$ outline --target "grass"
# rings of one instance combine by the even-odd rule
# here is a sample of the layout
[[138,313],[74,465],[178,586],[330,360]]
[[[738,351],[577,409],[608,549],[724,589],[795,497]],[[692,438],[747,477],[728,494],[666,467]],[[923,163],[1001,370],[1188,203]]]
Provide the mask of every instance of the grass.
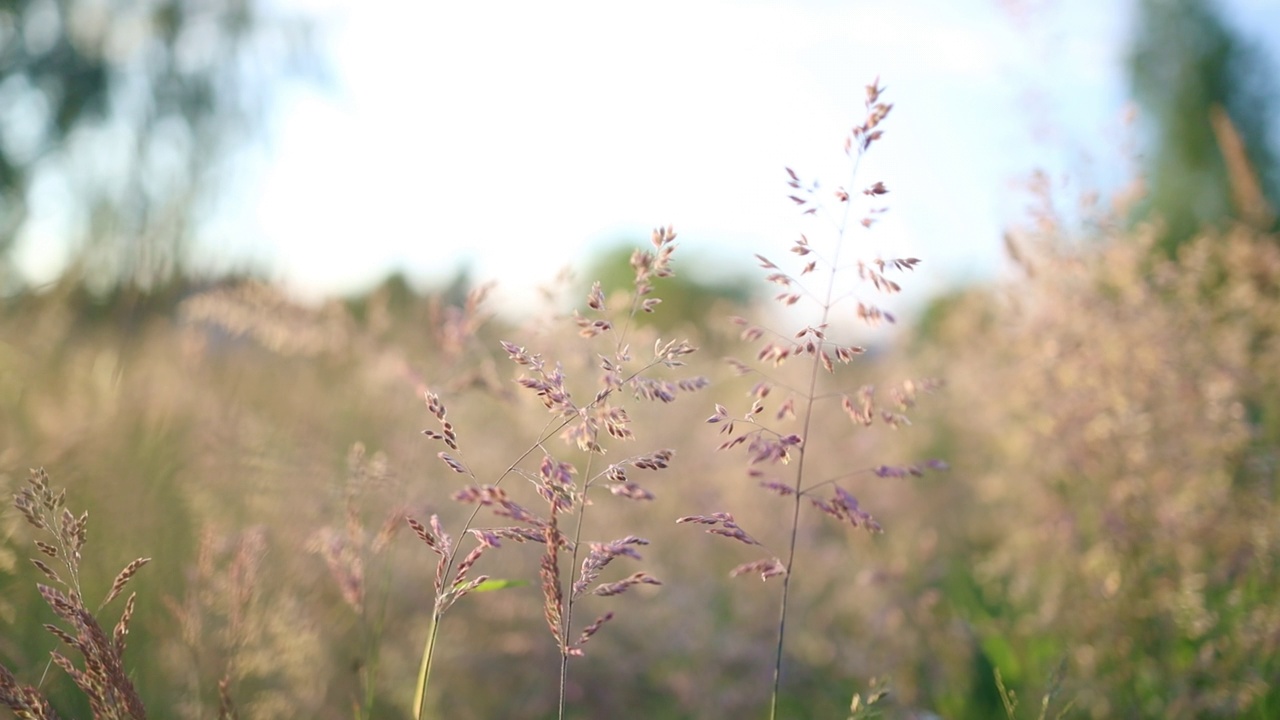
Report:
[[[852,258],[892,190],[857,176],[859,156],[879,146],[890,108],[873,84],[866,116],[849,136],[850,181],[828,190],[788,171],[801,241],[786,245],[795,264],[760,258],[778,302],[735,308],[654,304],[681,275],[673,230],[661,228],[632,258],[629,286],[614,293],[584,285],[568,306],[554,298],[524,327],[486,313],[484,293],[420,296],[390,284],[355,302],[302,307],[261,283],[232,283],[131,319],[127,335],[105,314],[82,314],[73,282],[8,302],[0,347],[0,468],[45,463],[66,496],[42,473],[0,477],[19,505],[0,517],[0,699],[16,716],[184,718],[910,717],[984,718],[1035,712],[1042,717],[1270,717],[1280,707],[1276,556],[1280,265],[1275,238],[1243,226],[1198,240],[1173,259],[1152,257],[1152,229],[1095,217],[1085,245],[1047,211],[1010,239],[1020,276],[941,300],[896,344],[863,334],[861,324],[894,320],[892,299],[917,262],[910,258]],[[694,347],[751,349],[732,363]],[[92,534],[80,511],[63,516],[63,503],[92,510]],[[928,473],[939,456],[953,471]]]
[[[854,344],[832,341],[832,320],[841,299],[855,304],[858,320],[871,325],[894,321],[894,315],[856,293],[837,297],[839,275],[856,271],[857,279],[878,293],[895,294],[902,288],[884,273],[910,271],[921,261],[910,258],[842,263],[842,252],[852,240],[854,208],[859,196],[877,200],[889,192],[882,182],[868,183],[859,194],[837,187],[830,206],[816,181],[806,183],[790,168],[788,185],[798,193],[790,197],[803,214],[832,225],[831,242],[815,244],[803,233],[790,249],[802,267],[790,275],[765,256],[757,255],[761,267],[770,272],[767,279],[783,288],[775,299],[788,308],[804,301],[816,304],[816,322],[811,320],[793,332],[777,332],[739,318],[742,340],[759,344],[755,359],[763,368],[738,360],[729,360],[737,374],[755,379],[749,410],[736,417],[720,404],[707,422],[720,424],[726,439],[719,449],[743,448],[748,456],[749,475],[763,488],[784,498],[788,504],[784,558],[767,556],[735,567],[732,576],[759,574],[762,579],[782,578],[768,716],[777,718],[781,694],[791,585],[800,541],[801,511],[806,504],[848,527],[880,532],[882,527],[842,484],[853,477],[921,475],[923,465],[906,468],[866,466],[867,460],[838,446],[815,449],[813,429],[836,399],[855,428],[881,422],[894,428],[907,422],[903,412],[914,403],[917,392],[934,387],[934,381],[908,382],[891,390],[891,403],[879,403],[871,386],[849,388],[819,385],[824,376],[836,377],[836,368],[854,362],[866,349]],[[893,106],[882,101],[878,81],[866,88],[866,118],[852,129],[844,145],[852,163],[849,187],[857,187],[860,158],[883,136],[881,126]],[[741,527],[730,512],[718,512],[684,517],[678,521],[712,526],[707,532],[753,546],[765,546]],[[861,469],[818,478],[808,459],[819,452],[848,468],[863,464]],[[857,226],[869,231],[886,208],[875,206],[863,209]],[[781,374],[788,362],[802,365],[797,381]],[[796,461],[789,483],[778,468]],[[799,421],[799,433],[786,428],[786,421]],[[819,279],[814,287],[809,284],[811,272]]]
[[[50,560],[31,558],[32,564],[52,585],[38,584],[39,595],[63,624],[46,623],[43,628],[82,658],[79,664],[57,649],[49,653],[50,661],[68,675],[88,700],[94,717],[127,720],[145,720],[146,711],[126,669],[124,657],[136,596],[130,595],[113,630],[107,634],[96,615],[121,594],[130,581],[151,558],[138,558],[129,563],[118,573],[95,611],[86,606],[80,576],[81,553],[87,541],[88,513],[75,514],[67,507],[65,490],[55,491],[43,469],[31,471],[27,486],[15,495],[14,506],[30,526],[49,539],[33,541],[41,554]],[[0,665],[0,701],[22,719],[51,719],[57,717],[50,703],[35,686],[21,684],[8,669]]]

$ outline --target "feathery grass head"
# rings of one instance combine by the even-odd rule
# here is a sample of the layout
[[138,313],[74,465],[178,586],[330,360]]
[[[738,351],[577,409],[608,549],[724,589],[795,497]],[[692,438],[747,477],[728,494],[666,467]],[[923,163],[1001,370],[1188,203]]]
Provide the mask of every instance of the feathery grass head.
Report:
[[[34,529],[48,536],[51,541],[35,540],[35,545],[42,555],[55,561],[66,574],[66,578],[44,560],[34,557],[31,562],[53,585],[38,584],[38,592],[64,625],[45,623],[45,629],[82,657],[81,667],[57,649],[50,653],[52,661],[68,675],[88,700],[96,718],[145,720],[146,711],[124,665],[126,641],[135,607],[135,594],[130,595],[112,632],[108,635],[85,604],[80,581],[81,552],[87,543],[88,514],[74,515],[66,506],[66,491],[54,491],[46,472],[42,469],[31,470],[28,484],[15,496],[14,506]],[[51,707],[36,688],[20,684],[10,670],[0,666],[0,700],[20,718],[55,718]],[[99,611],[118,596],[150,558],[138,558],[125,566],[115,578],[99,607]]]

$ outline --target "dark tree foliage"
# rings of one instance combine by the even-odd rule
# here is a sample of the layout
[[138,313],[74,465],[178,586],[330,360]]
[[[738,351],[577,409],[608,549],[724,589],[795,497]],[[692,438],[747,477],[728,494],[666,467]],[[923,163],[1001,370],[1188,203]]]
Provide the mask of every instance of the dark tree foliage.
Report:
[[268,93],[277,81],[310,69],[307,28],[300,21],[269,12],[257,0],[0,0],[0,271],[0,283],[13,287],[12,254],[16,241],[40,219],[70,235],[34,232],[27,242],[68,244],[80,278],[101,290],[124,286],[148,288],[183,275],[193,231],[218,185],[218,171],[234,145],[246,141],[267,105]]
[[1140,0],[1130,66],[1132,87],[1151,135],[1146,158],[1151,197],[1143,212],[1153,212],[1165,222],[1164,250],[1171,251],[1204,227],[1240,215],[1232,200],[1232,185],[1222,148],[1211,121],[1214,107],[1224,111],[1241,140],[1263,195],[1272,209],[1280,207],[1280,174],[1272,130],[1276,120],[1275,61],[1237,30],[1229,26],[1211,0]]

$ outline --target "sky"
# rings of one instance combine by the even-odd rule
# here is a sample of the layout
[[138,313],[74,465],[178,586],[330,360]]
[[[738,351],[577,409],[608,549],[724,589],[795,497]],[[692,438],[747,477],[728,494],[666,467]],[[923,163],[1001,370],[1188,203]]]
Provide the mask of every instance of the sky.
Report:
[[[257,267],[303,296],[358,292],[398,269],[420,284],[443,281],[465,266],[476,280],[497,280],[503,301],[517,305],[566,265],[581,267],[594,251],[618,241],[645,241],[652,227],[674,225],[681,238],[676,267],[704,276],[752,266],[752,253],[780,256],[806,227],[787,195],[785,167],[830,189],[851,183],[842,139],[864,117],[864,87],[878,77],[894,107],[881,141],[862,162],[852,188],[885,182],[889,211],[872,231],[849,236],[860,256],[920,256],[919,282],[932,291],[991,277],[1003,267],[1002,233],[1027,218],[1030,174],[1045,170],[1067,200],[1086,189],[1115,189],[1134,174],[1124,63],[1133,17],[1132,2],[1041,0],[650,0],[644,3],[560,2],[400,2],[396,0],[276,0],[287,9],[313,16],[332,81],[323,86],[296,84],[278,90],[265,141],[247,154],[229,200],[207,230],[198,253],[214,264]],[[1242,22],[1280,18],[1265,0],[1227,2]]]
[[878,77],[895,109],[884,127],[886,135],[860,165],[857,188],[881,180],[890,188],[889,211],[873,231],[853,238],[867,255],[922,257],[921,283],[939,288],[988,276],[1000,267],[1002,231],[1025,216],[1027,177],[1038,168],[1093,184],[1117,183],[1125,171],[1097,161],[1116,152],[1124,138],[1125,83],[1121,68],[1130,19],[1112,3],[1042,3],[1024,10],[993,0],[885,2],[794,2],[686,0],[624,4],[588,2],[405,3],[377,0],[344,3],[311,0],[302,7],[322,19],[321,44],[331,62],[332,88],[294,88],[283,96],[243,228],[217,250],[260,257],[271,275],[303,294],[353,291],[371,285],[395,267],[424,282],[446,278],[465,265],[478,280],[495,279],[506,297],[517,301],[566,265],[580,265],[595,250],[612,242],[646,240],[652,227],[671,224],[680,233],[682,258],[692,274],[750,266],[753,252],[780,256],[805,227],[787,195],[785,166],[832,189],[850,182],[842,139],[864,115],[865,86]]

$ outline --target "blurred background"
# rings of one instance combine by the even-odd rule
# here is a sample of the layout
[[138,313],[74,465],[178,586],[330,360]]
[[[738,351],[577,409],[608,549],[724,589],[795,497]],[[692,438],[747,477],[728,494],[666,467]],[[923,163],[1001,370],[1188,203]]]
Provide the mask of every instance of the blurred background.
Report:
[[[836,327],[874,350],[837,388],[931,376],[948,383],[902,432],[830,425],[831,468],[946,458],[948,475],[908,481],[860,480],[855,490],[888,531],[871,539],[814,526],[801,594],[787,717],[837,717],[871,676],[893,675],[895,717],[989,718],[1003,713],[994,670],[1032,707],[1049,688],[1080,717],[1273,717],[1280,712],[1280,513],[1275,499],[1280,432],[1280,276],[1275,208],[1280,207],[1280,5],[1262,0],[866,2],[660,1],[629,9],[590,3],[410,3],[309,0],[0,0],[0,480],[12,491],[41,465],[93,516],[85,582],[103,586],[134,556],[157,557],[136,581],[141,603],[130,650],[144,698],[156,717],[213,717],[218,677],[231,671],[247,717],[342,717],[373,686],[377,717],[407,717],[432,567],[407,538],[366,558],[380,610],[344,602],[321,550],[355,513],[375,532],[396,507],[463,520],[423,429],[422,388],[440,391],[461,429],[503,427],[472,452],[510,461],[542,423],[539,403],[517,396],[499,338],[538,345],[589,386],[594,361],[566,316],[596,278],[611,292],[630,285],[630,250],[660,224],[680,231],[676,278],[658,284],[663,310],[636,337],[689,336],[705,349],[694,368],[714,384],[671,415],[635,409],[642,444],[676,447],[681,466],[652,509],[601,509],[600,527],[636,525],[668,586],[603,634],[571,702],[577,717],[731,717],[760,711],[768,678],[773,589],[718,581],[742,556],[669,523],[676,516],[727,508],[768,528],[779,514],[701,424],[715,401],[737,408],[751,383],[727,377],[720,356],[743,353],[727,314],[793,322],[773,308],[752,253],[779,260],[798,233],[830,234],[798,217],[784,167],[828,190],[885,182],[889,211],[850,241],[858,257],[922,257],[890,307],[901,319],[892,332]],[[556,687],[534,661],[551,656],[534,587],[459,605],[435,703],[451,717],[548,717]],[[0,514],[0,662],[35,683],[52,646],[18,514]],[[894,108],[884,136],[850,176],[842,138],[866,115],[864,87],[879,77]],[[224,565],[260,547],[264,581],[235,625]],[[51,673],[45,687],[65,714],[88,712],[69,684]],[[536,556],[515,554],[505,573],[536,575]]]
[[[1276,134],[1269,117],[1280,10],[1268,2],[1156,3],[965,2],[961,3],[674,3],[626,13],[581,4],[430,7],[317,1],[116,5],[106,1],[13,3],[5,11],[3,103],[3,239],[9,287],[40,286],[76,267],[92,267],[96,286],[128,280],[149,286],[180,274],[254,273],[310,297],[365,291],[398,270],[420,285],[444,281],[464,268],[522,298],[543,278],[620,238],[644,237],[654,224],[674,224],[719,264],[735,261],[791,232],[782,167],[841,182],[847,172],[835,148],[862,109],[862,87],[879,75],[895,94],[899,125],[864,169],[893,188],[894,212],[884,218],[875,241],[929,257],[931,289],[991,277],[1002,264],[1001,233],[1026,215],[1026,178],[1036,169],[1079,192],[1110,192],[1150,167],[1213,184],[1211,132],[1195,108],[1224,103],[1271,190],[1276,182],[1267,162]],[[1157,202],[1180,211],[1184,229],[1226,210],[1189,180],[1162,180]],[[1203,198],[1192,205],[1166,198],[1178,193]]]

